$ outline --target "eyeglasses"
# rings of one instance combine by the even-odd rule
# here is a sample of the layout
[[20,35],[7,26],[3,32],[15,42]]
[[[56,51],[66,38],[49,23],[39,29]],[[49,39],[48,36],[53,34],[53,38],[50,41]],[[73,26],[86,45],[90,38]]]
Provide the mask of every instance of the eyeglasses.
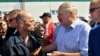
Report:
[[11,22],[16,18],[11,18],[13,19],[9,19],[9,22]]
[[94,12],[95,10],[100,8],[100,7],[96,7],[98,8],[93,8],[89,9],[89,12]]

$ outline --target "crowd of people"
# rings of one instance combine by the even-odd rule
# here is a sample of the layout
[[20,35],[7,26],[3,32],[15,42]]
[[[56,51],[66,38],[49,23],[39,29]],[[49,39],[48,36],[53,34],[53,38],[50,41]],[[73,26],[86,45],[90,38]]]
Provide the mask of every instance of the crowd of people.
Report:
[[43,24],[36,24],[34,18],[29,12],[18,9],[11,10],[10,12],[3,17],[0,17],[0,55],[3,56],[99,56],[100,54],[100,44],[99,46],[100,38],[99,39],[100,33],[100,0],[93,0],[90,2],[89,11],[89,12],[91,16],[92,20],[86,20],[86,18],[82,17],[78,17],[77,14],[77,9],[72,3],[68,2],[63,3],[59,6],[58,11],[58,16],[57,16],[59,21],[59,25],[56,25],[56,24],[52,22],[52,16],[50,12],[44,12],[43,15],[38,16],[40,17],[40,18],[43,22]]

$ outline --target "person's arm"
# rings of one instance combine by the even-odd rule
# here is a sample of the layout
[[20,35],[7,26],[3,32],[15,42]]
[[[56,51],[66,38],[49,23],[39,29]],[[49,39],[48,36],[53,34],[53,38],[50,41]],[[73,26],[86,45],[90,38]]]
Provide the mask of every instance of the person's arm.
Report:
[[82,55],[78,52],[74,53],[70,53],[64,52],[54,51],[52,54],[52,56],[80,56]]
[[91,29],[90,26],[86,25],[86,27],[85,25],[81,32],[79,38],[80,36],[79,41],[79,47],[81,55],[82,56],[88,56],[88,44],[89,34]]
[[42,46],[40,46],[40,47],[34,50],[31,54],[31,56],[37,56],[41,50]]
[[51,52],[56,50],[57,48],[55,43],[51,43],[50,45],[42,47],[42,52]]
[[[5,40],[4,46],[5,50],[4,48],[4,54],[5,52],[4,56],[16,56],[16,54],[14,50],[15,50],[14,45],[14,41],[10,38],[12,38],[11,36],[6,42]],[[13,37],[13,38],[14,38],[15,37]]]

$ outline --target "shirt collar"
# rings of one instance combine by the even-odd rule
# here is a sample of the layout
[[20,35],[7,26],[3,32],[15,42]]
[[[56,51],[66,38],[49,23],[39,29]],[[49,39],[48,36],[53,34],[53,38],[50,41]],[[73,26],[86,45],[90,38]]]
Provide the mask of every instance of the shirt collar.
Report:
[[79,21],[79,19],[77,19],[69,26],[74,29],[77,25]]
[[15,43],[20,43],[24,42],[24,39],[23,41],[22,36],[14,36],[16,39]]
[[[24,41],[22,37],[23,36],[18,35],[14,37],[16,38],[15,44],[16,43],[24,43]],[[30,33],[29,34],[29,38],[32,40],[37,41],[34,36]]]
[[14,42],[16,43],[20,43],[25,41],[21,38],[23,37],[19,35],[21,34],[17,31],[13,36],[14,36],[16,41]]

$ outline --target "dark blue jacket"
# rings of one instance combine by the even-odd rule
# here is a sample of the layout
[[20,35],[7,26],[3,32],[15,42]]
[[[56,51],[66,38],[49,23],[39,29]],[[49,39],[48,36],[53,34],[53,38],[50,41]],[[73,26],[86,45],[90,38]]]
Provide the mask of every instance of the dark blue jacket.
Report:
[[99,26],[95,28],[90,31],[89,40],[89,49],[88,54],[89,52],[88,56],[100,56],[100,26]]
[[5,43],[5,49],[6,47],[5,51],[6,50],[5,54],[7,55],[5,56],[32,56],[30,55],[31,53],[31,52],[38,48],[40,46],[38,42],[36,40],[31,34],[30,37],[30,42],[32,45],[33,46],[29,47],[24,44],[24,41],[18,32],[16,35],[15,33],[15,35],[10,37]]

